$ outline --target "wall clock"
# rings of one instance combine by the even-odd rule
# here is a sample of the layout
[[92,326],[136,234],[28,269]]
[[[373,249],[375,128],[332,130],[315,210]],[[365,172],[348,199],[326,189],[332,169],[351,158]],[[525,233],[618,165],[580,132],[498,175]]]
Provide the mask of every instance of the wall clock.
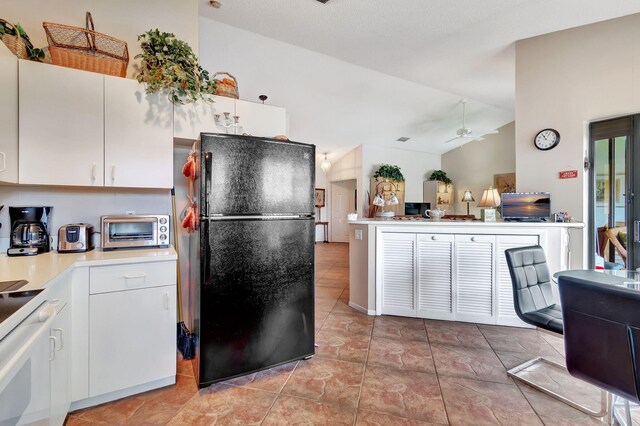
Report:
[[535,147],[539,149],[544,151],[553,149],[559,144],[560,140],[560,135],[558,131],[554,129],[548,128],[542,130],[538,132],[534,139],[534,143]]

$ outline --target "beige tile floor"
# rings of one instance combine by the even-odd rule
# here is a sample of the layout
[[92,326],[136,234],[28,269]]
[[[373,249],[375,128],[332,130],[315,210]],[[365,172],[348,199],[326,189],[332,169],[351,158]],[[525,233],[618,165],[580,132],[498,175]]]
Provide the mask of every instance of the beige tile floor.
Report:
[[[526,386],[514,383],[506,374],[506,370],[538,354],[563,362],[562,340],[534,330],[385,316],[375,318],[359,313],[348,306],[348,244],[316,244],[316,311],[317,353],[311,360],[292,363],[197,390],[189,361],[178,360],[178,372],[176,385],[69,414],[66,425],[108,424],[113,425],[289,425],[495,425],[579,425],[598,424],[595,420]],[[533,371],[534,376],[557,383],[593,404],[597,395],[594,389]]]

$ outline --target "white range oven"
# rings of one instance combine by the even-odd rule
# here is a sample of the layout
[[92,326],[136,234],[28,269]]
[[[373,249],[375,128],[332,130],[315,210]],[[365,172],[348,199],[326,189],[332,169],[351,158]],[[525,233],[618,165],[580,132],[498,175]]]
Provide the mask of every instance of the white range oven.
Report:
[[31,314],[0,341],[0,425],[22,425],[26,424],[45,425],[51,424],[51,361],[55,359],[57,349],[62,343],[62,334],[57,335],[52,327],[60,302],[59,300],[46,301],[37,307]]

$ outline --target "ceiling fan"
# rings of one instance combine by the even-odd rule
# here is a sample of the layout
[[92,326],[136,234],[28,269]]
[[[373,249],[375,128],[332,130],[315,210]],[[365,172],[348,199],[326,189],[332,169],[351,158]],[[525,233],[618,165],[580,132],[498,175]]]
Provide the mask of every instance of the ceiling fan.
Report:
[[484,138],[481,136],[488,134],[495,134],[500,133],[496,130],[485,132],[481,134],[475,133],[470,129],[465,126],[465,122],[466,104],[469,99],[464,98],[460,102],[462,105],[462,127],[457,130],[456,133],[457,136],[444,142],[449,143],[458,139],[482,140]]

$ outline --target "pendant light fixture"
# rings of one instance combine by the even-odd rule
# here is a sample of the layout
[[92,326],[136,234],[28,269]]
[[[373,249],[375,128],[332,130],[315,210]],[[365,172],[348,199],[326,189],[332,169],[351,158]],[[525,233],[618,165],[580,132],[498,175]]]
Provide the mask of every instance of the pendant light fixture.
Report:
[[327,153],[324,153],[324,158],[320,163],[320,168],[321,168],[323,172],[327,172],[331,167],[332,164],[331,163],[327,158]]

